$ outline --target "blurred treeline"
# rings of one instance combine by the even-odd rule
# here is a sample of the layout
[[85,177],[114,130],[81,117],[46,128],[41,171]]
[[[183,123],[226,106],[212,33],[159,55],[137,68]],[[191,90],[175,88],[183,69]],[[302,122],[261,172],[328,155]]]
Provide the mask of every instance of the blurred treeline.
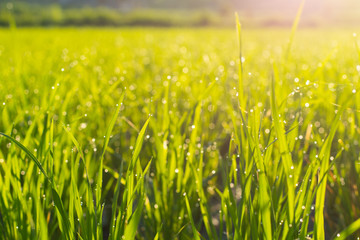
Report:
[[[21,27],[26,26],[135,26],[186,27],[209,26],[221,27],[228,26],[234,27],[234,12],[239,11],[241,21],[245,26],[266,27],[291,27],[294,18],[302,0],[200,0],[122,0],[30,0],[26,1],[10,0],[0,0],[0,27],[17,26]],[[332,0],[306,1],[300,24],[300,27],[339,26],[360,26],[360,12],[359,3],[352,0],[345,0],[341,3]]]
[[0,26],[5,27],[12,25],[20,26],[165,26],[182,26],[186,27],[191,26],[228,26],[233,24],[234,13],[229,11],[218,11],[211,9],[156,9],[136,8],[128,11],[120,8],[113,8],[106,6],[64,6],[56,3],[48,4],[17,2],[4,2],[0,4]]

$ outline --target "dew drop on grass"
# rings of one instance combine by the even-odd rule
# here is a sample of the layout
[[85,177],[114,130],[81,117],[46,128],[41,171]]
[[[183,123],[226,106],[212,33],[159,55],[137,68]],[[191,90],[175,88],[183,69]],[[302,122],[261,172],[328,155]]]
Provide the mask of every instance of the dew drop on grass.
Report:
[[175,173],[178,173],[179,171],[180,170],[176,168],[175,171]]
[[340,233],[339,234],[338,232],[337,237],[340,237]]
[[353,93],[355,94],[356,93],[356,89],[353,89],[352,92]]

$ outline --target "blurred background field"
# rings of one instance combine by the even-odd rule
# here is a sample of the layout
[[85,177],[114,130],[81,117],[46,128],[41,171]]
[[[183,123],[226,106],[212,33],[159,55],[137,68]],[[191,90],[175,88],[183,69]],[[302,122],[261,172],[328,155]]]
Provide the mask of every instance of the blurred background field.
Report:
[[[234,12],[238,11],[242,22],[246,27],[290,27],[299,6],[299,1],[293,0],[276,0],[272,1],[260,0],[249,1],[245,0],[205,0],[199,1],[151,0],[147,1],[139,0],[93,0],[89,1],[79,0],[60,0],[54,1],[33,0],[29,1],[0,1],[0,26],[6,27],[13,21],[19,26],[146,26],[159,26],[168,27],[172,26],[191,27],[207,26],[222,27],[234,27]],[[360,9],[356,0],[337,1],[333,0],[319,0],[317,1],[308,1],[304,9],[300,27],[336,27],[357,26],[360,22]]]

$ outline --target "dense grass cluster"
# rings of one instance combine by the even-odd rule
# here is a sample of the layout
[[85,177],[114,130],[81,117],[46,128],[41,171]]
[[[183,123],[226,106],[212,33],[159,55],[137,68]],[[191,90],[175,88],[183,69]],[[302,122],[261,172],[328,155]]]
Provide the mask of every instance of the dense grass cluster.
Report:
[[6,239],[255,239],[337,238],[357,237],[360,213],[360,172],[359,145],[360,97],[359,92],[360,64],[356,38],[349,30],[302,30],[288,43],[290,32],[282,30],[247,30],[242,37],[241,57],[237,37],[234,30],[199,29],[195,30],[159,29],[14,29],[0,31],[0,132],[4,133],[0,140],[0,234]]

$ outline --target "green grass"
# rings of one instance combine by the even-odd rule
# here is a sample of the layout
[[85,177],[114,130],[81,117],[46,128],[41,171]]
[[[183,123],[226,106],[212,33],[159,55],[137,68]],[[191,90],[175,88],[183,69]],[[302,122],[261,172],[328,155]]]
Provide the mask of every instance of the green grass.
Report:
[[332,239],[359,238],[360,198],[358,190],[360,186],[360,94],[360,57],[357,40],[350,29],[295,30],[247,29],[239,25],[237,30],[203,29],[90,29],[0,29],[0,158],[0,233],[4,239],[274,239]]

